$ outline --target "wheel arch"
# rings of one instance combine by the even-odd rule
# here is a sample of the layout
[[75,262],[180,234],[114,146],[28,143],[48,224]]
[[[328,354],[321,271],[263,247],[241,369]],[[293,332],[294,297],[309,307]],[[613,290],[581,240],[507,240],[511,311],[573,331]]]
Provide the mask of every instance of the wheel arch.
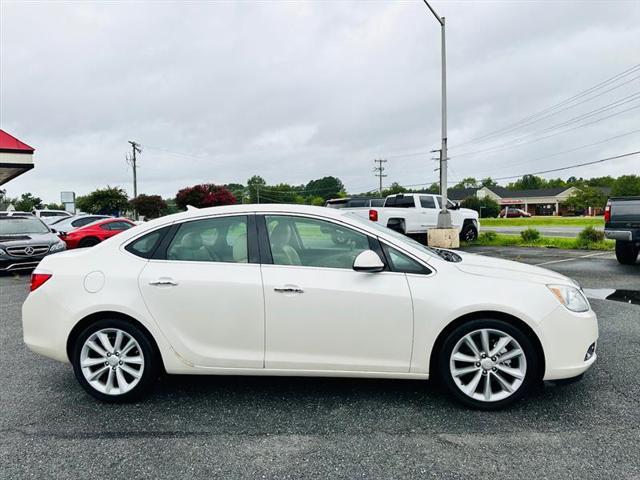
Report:
[[96,241],[97,243],[101,243],[102,240],[96,236],[94,235],[90,235],[82,238],[78,241],[78,245],[79,245],[88,241]]
[[538,336],[528,324],[519,318],[510,314],[503,312],[487,310],[469,313],[457,318],[449,323],[439,334],[434,343],[430,354],[429,363],[429,375],[431,379],[437,370],[437,360],[438,354],[445,340],[450,333],[459,326],[472,320],[481,319],[492,319],[504,321],[519,329],[528,336],[532,342],[541,362],[538,373],[541,380],[546,370],[546,363],[544,351],[542,344]]
[[160,363],[162,371],[166,371],[161,353],[156,340],[152,333],[139,321],[129,315],[115,311],[101,311],[90,314],[78,321],[69,334],[66,345],[67,358],[72,362],[72,354],[75,343],[80,333],[90,325],[100,320],[109,319],[121,319],[132,323],[144,333],[146,334]]

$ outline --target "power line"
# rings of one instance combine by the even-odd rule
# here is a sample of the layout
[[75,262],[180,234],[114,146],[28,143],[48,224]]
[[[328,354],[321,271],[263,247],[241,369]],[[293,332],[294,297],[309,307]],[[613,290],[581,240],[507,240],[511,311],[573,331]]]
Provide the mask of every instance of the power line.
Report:
[[518,175],[495,178],[492,180],[504,180],[516,178],[519,178],[525,175],[538,175],[542,174],[549,173],[571,169],[595,164],[604,162],[628,157],[640,154],[640,150],[631,152],[593,161],[578,164],[547,170]]
[[473,138],[463,143],[458,145],[458,147],[464,145],[501,133],[508,129],[521,125],[534,118],[557,109],[604,87],[616,82],[618,80],[634,73],[640,69],[640,64],[636,64],[620,73],[591,87],[556,104],[539,111],[533,114],[527,116],[511,124],[478,137]]
[[574,130],[595,124],[607,119],[627,112],[635,109],[640,108],[640,104],[621,111],[613,113],[595,120],[547,135],[527,141],[512,145],[508,143],[480,150],[470,152],[466,152],[456,155],[451,156],[450,158],[457,158],[484,153],[490,153],[507,150],[512,148],[516,148],[538,142],[552,137],[570,132]]

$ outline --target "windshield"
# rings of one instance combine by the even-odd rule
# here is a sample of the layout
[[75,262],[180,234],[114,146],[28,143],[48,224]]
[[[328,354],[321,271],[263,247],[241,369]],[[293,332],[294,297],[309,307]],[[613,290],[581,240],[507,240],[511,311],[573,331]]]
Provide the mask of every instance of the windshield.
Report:
[[34,217],[27,217],[7,216],[5,217],[0,217],[0,235],[27,234],[42,234],[50,232],[48,228],[42,221]]
[[409,245],[423,252],[433,256],[434,255],[441,257],[440,251],[424,245],[402,234],[381,225],[379,223],[365,220],[354,212],[347,212],[343,215],[349,216],[349,218],[356,220],[360,223],[372,228],[392,237],[401,242]]

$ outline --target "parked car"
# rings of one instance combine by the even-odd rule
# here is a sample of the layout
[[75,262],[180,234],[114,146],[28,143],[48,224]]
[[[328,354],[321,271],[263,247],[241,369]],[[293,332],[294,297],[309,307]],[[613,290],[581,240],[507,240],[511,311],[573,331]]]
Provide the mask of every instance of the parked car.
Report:
[[99,220],[65,234],[61,234],[61,238],[66,242],[68,249],[91,247],[101,242],[106,239],[118,234],[135,226],[131,220],[124,218],[110,218]]
[[33,213],[28,212],[18,211],[0,211],[0,216],[13,216],[15,217],[19,216],[24,217],[34,217]]
[[[369,209],[349,209],[362,217],[381,224],[406,235],[414,236],[426,234],[428,229],[437,227],[438,215],[441,209],[442,196],[432,194],[397,194],[387,196],[383,206]],[[456,203],[449,201],[448,205],[453,226],[458,229],[461,240],[472,241],[477,238],[479,231],[479,216],[476,211],[459,207]]]
[[114,218],[106,215],[88,214],[81,214],[59,219],[50,225],[63,235],[73,230],[103,219]]
[[45,224],[51,224],[59,220],[73,216],[73,214],[64,210],[54,210],[44,209],[40,210],[34,209],[32,211],[33,215],[41,219]]
[[176,374],[291,375],[423,379],[439,377],[452,395],[466,405],[483,409],[503,408],[520,398],[539,381],[577,378],[596,360],[597,320],[579,285],[567,277],[545,269],[494,258],[425,247],[407,237],[350,213],[321,207],[282,205],[238,205],[192,210],[146,222],[92,248],[46,257],[33,274],[30,292],[22,308],[24,340],[31,350],[73,366],[77,380],[88,393],[105,402],[121,402],[138,398],[153,385],[160,371]]
[[520,218],[531,217],[531,214],[521,209],[511,208],[507,208],[500,211],[499,216],[501,218]]
[[609,199],[605,208],[604,216],[605,222],[605,237],[615,240],[615,251],[618,262],[622,264],[631,265],[636,263],[640,249],[640,197],[615,197]]
[[65,243],[58,238],[41,220],[30,214],[9,212],[9,214],[0,215],[0,272],[34,269],[46,255],[65,250]]
[[346,208],[357,208],[380,207],[384,206],[385,198],[349,197],[347,198],[330,199],[325,202],[325,207],[337,209]]

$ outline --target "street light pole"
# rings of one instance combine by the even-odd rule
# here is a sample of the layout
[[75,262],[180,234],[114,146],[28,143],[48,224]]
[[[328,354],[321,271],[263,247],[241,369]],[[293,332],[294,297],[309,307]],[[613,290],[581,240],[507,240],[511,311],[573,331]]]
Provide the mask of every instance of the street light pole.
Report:
[[442,110],[441,114],[442,122],[442,141],[440,153],[440,191],[442,200],[441,209],[438,216],[438,228],[451,228],[452,226],[450,213],[447,208],[448,199],[447,190],[447,163],[448,159],[447,150],[447,101],[446,78],[446,48],[445,25],[445,18],[438,15],[428,2],[427,0],[423,0],[426,5],[437,20],[441,27],[441,102]]

